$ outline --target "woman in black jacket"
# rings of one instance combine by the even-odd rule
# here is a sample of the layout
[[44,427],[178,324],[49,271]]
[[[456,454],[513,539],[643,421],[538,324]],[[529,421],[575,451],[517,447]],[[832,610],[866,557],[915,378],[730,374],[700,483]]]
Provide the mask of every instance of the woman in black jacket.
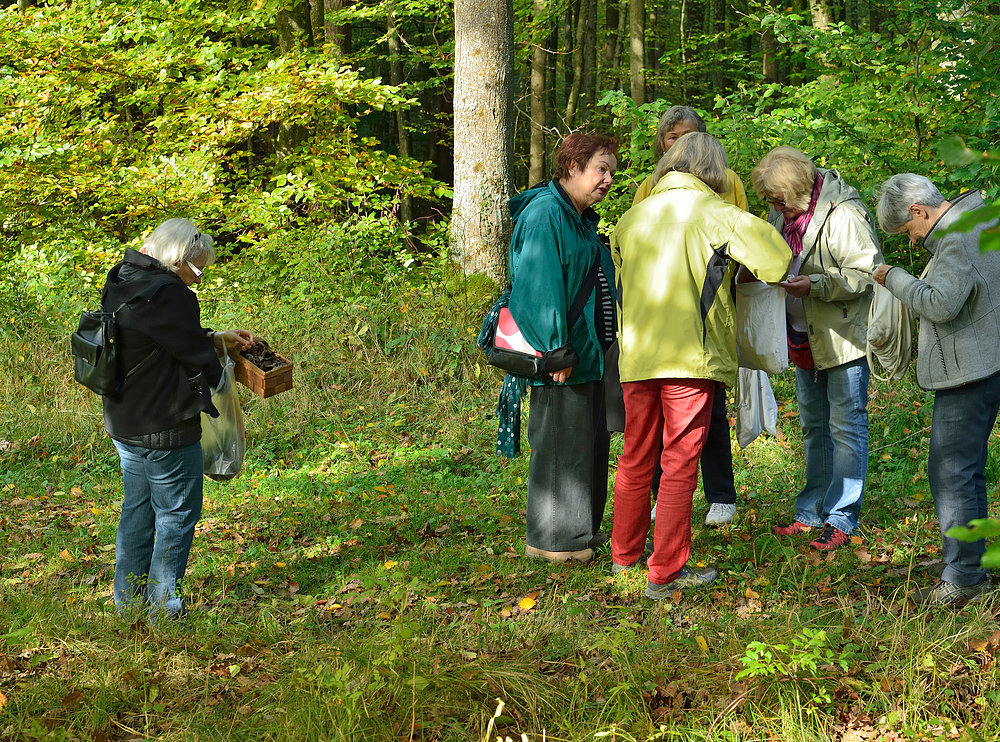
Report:
[[104,311],[117,311],[120,356],[126,378],[121,395],[103,397],[105,427],[120,455],[124,483],[124,498],[117,536],[114,599],[119,612],[141,604],[153,619],[160,613],[178,617],[185,608],[177,587],[185,572],[195,527],[202,508],[203,470],[200,417],[203,410],[214,417],[219,415],[211,402],[211,388],[218,384],[223,373],[215,348],[248,347],[254,337],[244,329],[216,333],[201,326],[198,299],[189,286],[200,282],[203,269],[214,261],[213,241],[188,220],[176,218],[161,223],[147,238],[140,252],[127,248],[124,259],[109,272],[102,304]]

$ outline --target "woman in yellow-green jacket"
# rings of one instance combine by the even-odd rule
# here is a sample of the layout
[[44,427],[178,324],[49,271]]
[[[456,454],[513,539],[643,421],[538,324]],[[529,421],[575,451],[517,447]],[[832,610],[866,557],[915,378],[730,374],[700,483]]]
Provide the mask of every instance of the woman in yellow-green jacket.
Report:
[[616,573],[639,563],[650,524],[649,493],[658,450],[663,471],[646,596],[659,600],[679,588],[708,585],[715,579],[715,570],[689,567],[691,504],[697,477],[697,465],[704,442],[717,383],[733,384],[737,372],[734,307],[730,287],[738,263],[762,281],[779,282],[787,275],[791,254],[780,234],[768,224],[718,197],[726,183],[726,155],[720,143],[708,134],[694,132],[679,139],[665,156],[664,173],[647,198],[624,214],[611,237],[620,301],[620,370],[626,409],[625,447],[616,478],[612,554]]

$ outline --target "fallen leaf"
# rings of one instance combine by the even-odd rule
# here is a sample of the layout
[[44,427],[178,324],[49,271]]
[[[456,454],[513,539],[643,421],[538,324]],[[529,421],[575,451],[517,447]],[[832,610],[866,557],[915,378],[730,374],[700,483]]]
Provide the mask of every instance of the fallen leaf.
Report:
[[59,554],[59,557],[68,562],[74,562],[75,560],[74,558],[66,548]]
[[71,692],[64,697],[61,704],[66,708],[73,709],[77,708],[83,696],[83,692],[79,690]]
[[518,603],[518,607],[525,611],[529,611],[536,605],[536,601],[530,597],[523,597]]
[[0,694],[0,709],[2,709],[5,705],[7,701],[7,697],[1,691]]
[[290,581],[288,586],[289,592],[292,596],[299,592],[300,588],[300,584],[294,581]]
[[350,522],[349,527],[353,530],[357,530],[363,525],[364,521],[360,518],[356,518]]
[[858,536],[854,535],[853,534],[850,538],[851,542],[856,545],[861,545],[863,542],[862,538]]
[[745,595],[748,599],[752,599],[752,600],[760,598],[760,594],[753,590],[752,588],[748,587],[746,590]]
[[695,637],[696,642],[703,653],[704,652],[708,652],[708,646],[707,642],[703,636],[699,635]]
[[398,563],[397,561],[389,560],[387,560],[384,564],[384,569],[389,570],[396,566]]

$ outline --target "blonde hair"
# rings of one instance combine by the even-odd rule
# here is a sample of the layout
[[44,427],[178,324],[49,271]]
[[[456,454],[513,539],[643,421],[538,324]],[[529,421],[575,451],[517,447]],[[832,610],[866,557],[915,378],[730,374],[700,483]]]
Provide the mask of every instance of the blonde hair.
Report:
[[688,173],[700,179],[716,193],[724,193],[727,188],[727,159],[725,151],[720,142],[714,137],[706,133],[698,132],[691,132],[677,140],[668,152],[661,157],[652,175],[654,185],[668,172],[674,171]]
[[194,261],[203,255],[207,255],[206,266],[212,264],[215,258],[212,237],[201,232],[190,220],[182,218],[171,218],[161,223],[144,241],[141,252],[154,258],[170,270],[176,272],[180,265],[187,261]]
[[758,163],[751,173],[752,186],[757,195],[766,199],[776,198],[780,194],[786,205],[803,212],[808,211],[817,174],[817,169],[810,158],[794,147],[781,146],[773,149]]

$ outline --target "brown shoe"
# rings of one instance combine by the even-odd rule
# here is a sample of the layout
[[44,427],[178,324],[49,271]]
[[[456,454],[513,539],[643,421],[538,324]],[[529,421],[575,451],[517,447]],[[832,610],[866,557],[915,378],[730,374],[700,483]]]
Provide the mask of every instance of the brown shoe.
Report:
[[529,545],[525,549],[526,556],[540,558],[552,562],[564,563],[571,562],[585,563],[590,561],[593,557],[594,551],[590,548],[574,551],[549,551],[536,548]]

